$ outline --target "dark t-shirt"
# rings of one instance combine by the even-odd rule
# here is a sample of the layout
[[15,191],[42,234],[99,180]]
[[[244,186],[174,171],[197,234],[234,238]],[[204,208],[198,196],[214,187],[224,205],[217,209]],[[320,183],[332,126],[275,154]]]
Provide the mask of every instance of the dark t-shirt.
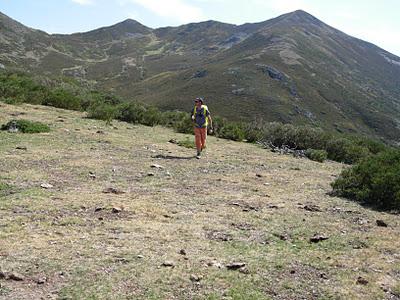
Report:
[[195,108],[193,111],[193,113],[195,117],[195,127],[200,128],[207,127],[208,123],[207,117],[211,114],[210,113],[207,106],[203,105],[199,108],[195,107]]

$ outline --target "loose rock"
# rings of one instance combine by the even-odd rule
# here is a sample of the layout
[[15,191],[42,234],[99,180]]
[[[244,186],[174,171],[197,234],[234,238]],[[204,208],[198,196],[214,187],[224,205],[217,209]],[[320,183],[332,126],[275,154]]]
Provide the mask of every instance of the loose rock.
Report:
[[8,276],[8,280],[18,281],[22,281],[24,280],[24,276],[20,275],[22,274],[14,273],[10,273]]
[[368,284],[368,280],[367,280],[364,278],[360,276],[359,278],[358,276],[357,283],[357,284],[366,285]]
[[176,264],[172,261],[166,261],[162,263],[162,266],[167,267],[174,267],[175,265]]
[[376,220],[376,222],[377,226],[382,227],[388,227],[388,224],[382,220]]
[[190,280],[193,282],[197,282],[202,281],[200,280],[204,277],[200,275],[191,274],[190,276]]
[[40,186],[45,189],[49,189],[53,188],[53,185],[46,183],[42,183]]
[[228,270],[237,270],[246,266],[246,263],[240,262],[234,262],[229,264],[227,264],[226,267]]
[[40,284],[44,284],[47,280],[47,278],[45,277],[39,277],[41,278],[37,278],[35,281],[36,283],[40,285]]
[[104,190],[103,189],[103,193],[121,194],[124,194],[125,192],[120,190],[116,188],[111,187],[109,188],[108,188]]
[[118,207],[113,207],[112,209],[112,213],[118,213],[122,212],[122,208]]
[[322,235],[317,234],[310,238],[310,242],[313,243],[317,243],[321,241],[329,239],[329,237]]
[[320,210],[319,206],[311,204],[307,204],[309,205],[306,205],[302,208],[305,210],[313,212],[321,212],[321,208]]
[[156,164],[152,164],[151,167],[153,168],[160,169],[164,169],[164,167],[160,165]]

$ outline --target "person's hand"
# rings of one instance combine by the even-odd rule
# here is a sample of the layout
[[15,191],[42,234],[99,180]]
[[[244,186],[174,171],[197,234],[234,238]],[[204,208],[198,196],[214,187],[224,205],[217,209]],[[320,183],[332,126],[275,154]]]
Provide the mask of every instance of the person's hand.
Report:
[[213,127],[210,127],[209,132],[211,134],[212,134],[214,130],[213,131]]

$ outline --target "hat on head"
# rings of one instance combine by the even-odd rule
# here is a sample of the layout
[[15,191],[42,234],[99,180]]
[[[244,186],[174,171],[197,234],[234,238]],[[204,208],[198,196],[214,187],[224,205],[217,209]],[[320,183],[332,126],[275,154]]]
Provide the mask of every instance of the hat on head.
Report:
[[203,104],[204,103],[204,99],[200,97],[197,97],[195,100],[195,101],[199,101]]

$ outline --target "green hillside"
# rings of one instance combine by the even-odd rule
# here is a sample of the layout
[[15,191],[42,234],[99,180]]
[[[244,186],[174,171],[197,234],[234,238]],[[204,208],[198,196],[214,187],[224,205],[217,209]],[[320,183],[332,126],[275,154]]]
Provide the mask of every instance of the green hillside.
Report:
[[212,21],[188,24],[182,26],[151,29],[133,20],[127,20],[118,24],[88,32],[69,35],[50,35],[24,26],[1,14],[0,23],[4,29],[0,33],[0,63],[6,68],[17,67],[46,76],[70,76],[104,90],[112,91],[128,99],[133,99],[153,104],[165,110],[177,109],[190,111],[193,97],[201,95],[206,98],[212,112],[236,120],[250,120],[258,119],[296,124],[309,124],[333,131],[364,134],[398,142],[400,137],[399,121],[400,109],[400,58],[370,43],[354,38],[327,25],[304,11],[296,11],[264,22],[239,26]]

